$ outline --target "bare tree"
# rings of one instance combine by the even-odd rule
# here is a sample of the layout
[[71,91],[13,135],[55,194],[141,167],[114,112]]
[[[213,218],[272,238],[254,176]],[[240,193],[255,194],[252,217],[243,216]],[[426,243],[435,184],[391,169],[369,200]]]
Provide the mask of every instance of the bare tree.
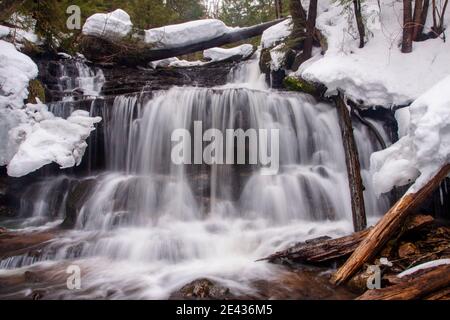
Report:
[[445,14],[448,4],[448,0],[443,0],[439,1],[439,5],[437,5],[436,0],[432,0],[433,20],[433,25],[432,30],[434,34],[434,37],[437,37],[444,32],[444,18]]
[[302,61],[305,61],[312,57],[312,50],[315,32],[316,19],[317,15],[317,0],[310,0],[308,12],[308,16],[306,24],[306,38],[304,44],[303,52],[302,57]]

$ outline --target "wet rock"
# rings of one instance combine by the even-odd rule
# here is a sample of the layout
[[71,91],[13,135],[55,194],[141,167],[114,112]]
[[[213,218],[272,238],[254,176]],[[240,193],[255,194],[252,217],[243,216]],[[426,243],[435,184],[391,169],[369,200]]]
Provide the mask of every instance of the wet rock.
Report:
[[27,270],[24,274],[25,280],[26,282],[31,283],[37,283],[41,282],[41,280],[39,276],[34,272],[28,271]]
[[75,185],[69,193],[66,204],[66,216],[61,226],[62,228],[66,229],[70,229],[74,227],[77,221],[78,215],[80,210],[82,206],[90,195],[92,190],[95,185],[96,179],[87,179],[79,182]]
[[229,299],[232,297],[229,289],[218,284],[208,279],[200,279],[192,282],[186,285],[180,289],[178,294],[187,299],[211,299],[216,300]]
[[30,298],[33,300],[42,300],[44,297],[46,292],[44,291],[46,290],[35,290],[31,293]]

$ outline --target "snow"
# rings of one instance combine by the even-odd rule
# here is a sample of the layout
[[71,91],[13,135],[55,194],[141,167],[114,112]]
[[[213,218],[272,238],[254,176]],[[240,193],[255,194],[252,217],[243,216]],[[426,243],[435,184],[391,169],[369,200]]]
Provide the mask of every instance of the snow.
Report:
[[[336,3],[325,1],[319,3],[317,26],[327,39],[328,49],[322,59],[317,59],[312,63],[306,64],[299,69],[297,74],[305,79],[325,84],[329,90],[328,94],[332,94],[338,89],[343,90],[348,97],[354,101],[361,101],[367,106],[385,106],[409,104],[450,73],[450,61],[448,55],[450,51],[450,41],[444,42],[441,38],[413,43],[413,52],[408,54],[402,54],[399,47],[402,36],[402,1],[380,0],[381,11],[376,0],[368,0],[363,3],[362,10],[366,21],[367,33],[367,41],[364,48],[358,49],[359,41],[352,6],[344,7]],[[445,21],[450,21],[450,10],[447,10]],[[431,17],[427,20],[430,24]]]
[[0,39],[9,35],[10,31],[10,28],[2,25],[0,25]]
[[280,42],[289,36],[292,30],[292,22],[290,18],[289,18],[265,30],[262,35],[261,40],[261,44],[263,49],[272,47]]
[[430,261],[416,266],[412,268],[406,270],[397,275],[397,277],[401,278],[407,276],[408,276],[420,270],[422,270],[432,268],[443,265],[447,265],[450,264],[450,259],[437,259],[439,260]]
[[23,100],[27,98],[28,94],[28,82],[38,76],[38,69],[35,63],[27,56],[18,52],[12,43],[0,40],[0,83],[1,87],[0,92],[0,108],[3,108],[7,106],[14,108],[21,108],[23,105]]
[[28,82],[38,76],[38,69],[35,63],[27,56],[17,51],[14,45],[0,39],[0,166],[7,165],[8,174],[15,177],[22,176],[34,171],[51,162],[56,162],[63,168],[71,167],[80,163],[87,145],[85,140],[94,128],[94,124],[102,120],[98,117],[91,118],[87,112],[81,111],[75,111],[67,120],[56,117],[48,111],[47,106],[41,103],[24,105],[24,101],[28,96]]
[[214,39],[227,33],[234,29],[226,26],[222,21],[215,19],[204,19],[202,20],[196,20],[180,24],[170,25],[162,27],[150,29],[145,31],[145,42],[153,45],[158,48],[171,48],[189,45],[190,44]]
[[150,62],[149,66],[154,69],[158,68],[175,67],[190,67],[201,66],[207,63],[202,61],[196,60],[198,61],[193,61],[181,60],[175,57],[171,57],[173,58],[169,58]]
[[405,185],[417,179],[408,191],[410,193],[416,192],[423,186],[444,166],[450,162],[450,75],[441,81],[413,102],[409,109],[410,117],[409,133],[387,149],[371,154],[371,169],[376,192],[379,194],[387,192],[395,186]]
[[133,24],[132,23],[129,15],[125,11],[121,9],[116,10],[107,14],[98,13],[91,16],[87,19],[84,25],[82,30],[83,34],[91,36],[102,37],[112,40],[125,37],[131,32]]
[[270,67],[272,71],[276,71],[280,69],[282,66],[285,57],[284,44],[280,44],[276,46],[271,50],[270,49],[271,62]]
[[239,46],[231,48],[225,49],[227,48],[212,48],[208,49],[203,52],[204,58],[205,58],[211,61],[221,61],[225,60],[234,56],[240,56],[244,59],[252,55],[253,51],[253,46],[250,44],[244,44]]
[[55,162],[63,168],[68,168],[80,164],[87,145],[85,141],[94,129],[94,124],[102,120],[98,117],[92,118],[87,111],[75,110],[67,120],[56,117],[48,110],[46,105],[40,104],[35,105],[28,105],[26,112],[33,121],[22,124],[10,131],[10,136],[14,139],[18,140],[19,147],[17,152],[9,163],[7,168],[8,174],[13,177],[21,177],[42,167],[47,164]]

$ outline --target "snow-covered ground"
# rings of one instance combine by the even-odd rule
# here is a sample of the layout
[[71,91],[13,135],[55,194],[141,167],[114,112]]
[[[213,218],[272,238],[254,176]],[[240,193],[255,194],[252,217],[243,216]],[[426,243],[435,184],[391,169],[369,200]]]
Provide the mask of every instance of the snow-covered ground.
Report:
[[42,103],[24,105],[24,101],[28,96],[28,82],[38,76],[38,69],[35,63],[27,56],[17,51],[13,44],[0,39],[0,166],[8,165],[8,175],[16,177],[22,176],[34,171],[47,164],[55,162],[64,168],[79,165],[87,145],[85,141],[94,128],[94,124],[102,120],[98,117],[91,118],[87,112],[75,111],[67,120],[56,117]]
[[[336,89],[342,89],[348,97],[355,101],[361,101],[368,106],[378,105],[388,107],[392,105],[401,105],[410,103],[450,73],[450,41],[444,42],[441,38],[413,43],[413,52],[408,54],[401,53],[400,46],[402,35],[402,1],[390,0],[380,0],[380,8],[377,0],[368,0],[363,2],[363,14],[366,20],[367,36],[365,48],[359,49],[359,41],[352,6],[346,9],[337,3],[326,1],[319,1],[319,14],[317,20],[317,26],[327,38],[328,48],[324,56],[319,55],[302,65],[297,74],[308,80],[324,83],[331,93]],[[430,9],[425,32],[429,30],[432,19]],[[445,22],[450,22],[450,10],[447,10]]]
[[131,32],[133,25],[131,21],[130,16],[124,10],[118,9],[108,14],[98,13],[93,15],[88,18],[85,23],[82,30],[83,34],[93,36],[99,37],[103,37],[108,39],[112,39],[122,38],[126,36]]

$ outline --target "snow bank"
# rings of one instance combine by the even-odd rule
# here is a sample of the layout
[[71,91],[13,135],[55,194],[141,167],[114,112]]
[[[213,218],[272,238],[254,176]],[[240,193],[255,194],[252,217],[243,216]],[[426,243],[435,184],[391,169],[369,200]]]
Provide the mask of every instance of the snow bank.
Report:
[[402,186],[417,179],[408,192],[416,192],[434,176],[442,167],[450,162],[450,75],[441,81],[412,103],[409,109],[410,115],[409,133],[387,149],[371,154],[371,169],[376,192],[379,194],[387,192],[395,186]]
[[225,34],[229,32],[233,29],[226,26],[222,21],[215,19],[206,19],[202,20],[197,20],[180,24],[170,25],[158,28],[150,29],[145,31],[145,42],[153,45],[159,48],[170,48],[183,46],[199,42],[210,40]]
[[412,274],[420,270],[422,270],[432,268],[443,265],[447,265],[450,264],[450,259],[437,259],[439,260],[430,261],[416,266],[412,268],[406,270],[397,275],[397,277],[401,278]]
[[[304,66],[298,71],[298,75],[309,80],[324,83],[332,94],[337,89],[342,89],[348,97],[355,101],[362,100],[366,106],[378,105],[384,106],[409,104],[450,73],[450,65],[448,55],[450,51],[450,41],[445,42],[441,39],[436,39],[413,43],[413,52],[408,54],[402,54],[399,47],[402,36],[402,1],[380,0],[381,11],[376,0],[368,0],[363,3],[362,9],[368,31],[367,42],[364,48],[358,49],[359,41],[352,5],[344,9],[340,4],[326,1],[319,3],[317,26],[328,40],[328,50],[322,58]],[[450,10],[447,10],[446,22],[450,21]],[[430,16],[428,22],[432,21]]]
[[203,53],[204,57],[205,58],[211,61],[221,61],[236,56],[240,56],[245,59],[250,56],[253,52],[253,46],[250,44],[244,44],[239,46],[227,49],[223,48],[218,48],[218,47],[205,50]]
[[265,30],[262,35],[261,40],[261,44],[263,49],[272,47],[288,37],[292,30],[292,23],[291,19],[287,19]]
[[66,120],[56,117],[42,104],[28,104],[25,108],[23,102],[28,96],[28,82],[38,75],[38,68],[30,58],[20,52],[10,43],[0,40],[0,166],[8,165],[8,174],[15,177],[22,176],[54,161],[64,168],[79,164],[86,148],[85,140],[94,128],[94,124],[102,120],[98,117],[92,119],[87,112],[76,111]]
[[113,39],[122,38],[128,35],[131,31],[133,25],[128,14],[124,10],[118,9],[110,13],[106,14],[97,13],[91,16],[87,19],[84,25],[82,30],[83,34],[98,37],[102,37],[113,40]]

